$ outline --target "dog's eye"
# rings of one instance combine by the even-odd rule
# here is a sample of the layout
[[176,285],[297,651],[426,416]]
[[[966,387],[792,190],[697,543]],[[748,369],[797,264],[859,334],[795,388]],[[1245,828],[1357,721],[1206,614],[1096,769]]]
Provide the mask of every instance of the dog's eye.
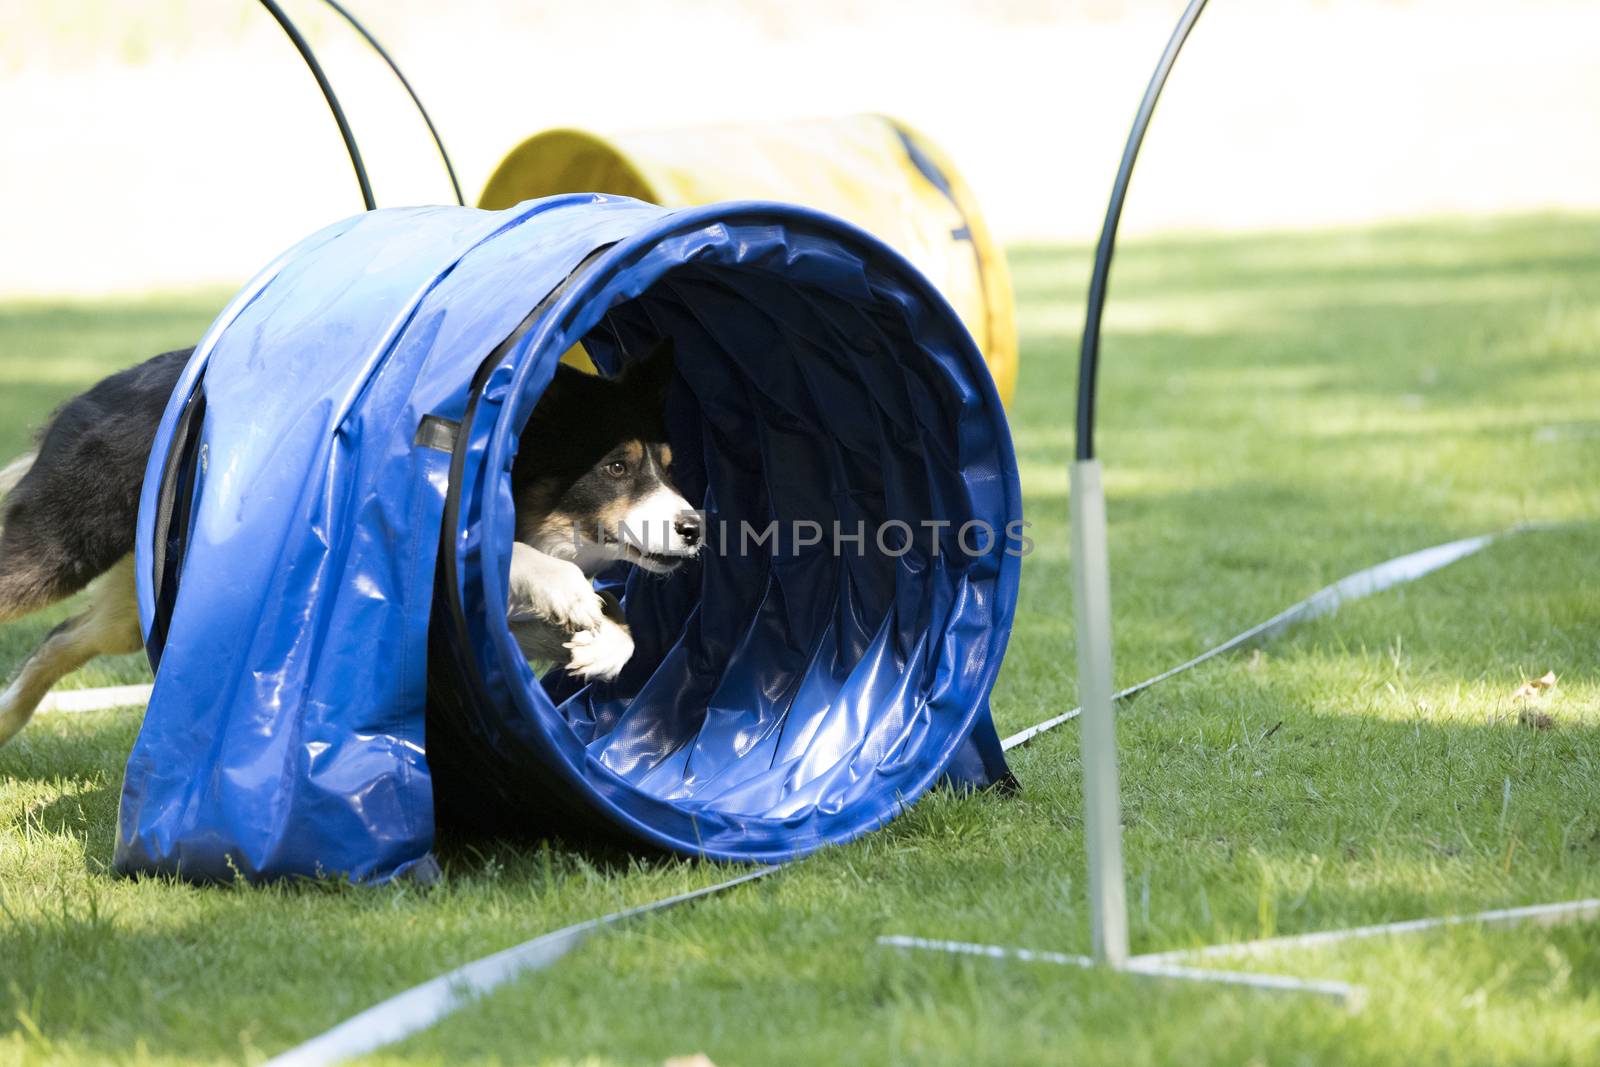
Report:
[[627,465],[624,461],[616,460],[605,465],[604,469],[607,474],[613,477],[624,477],[627,473]]

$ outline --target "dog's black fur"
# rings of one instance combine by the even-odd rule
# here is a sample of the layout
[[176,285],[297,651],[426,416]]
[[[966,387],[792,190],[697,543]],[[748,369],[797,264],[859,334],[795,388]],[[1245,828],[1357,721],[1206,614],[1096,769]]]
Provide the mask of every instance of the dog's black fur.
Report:
[[41,435],[34,464],[5,499],[3,526],[0,530],[0,620],[20,617],[78,591],[133,550],[136,522],[145,467],[164,408],[192,352],[192,348],[168,352],[111,376],[63,405]]

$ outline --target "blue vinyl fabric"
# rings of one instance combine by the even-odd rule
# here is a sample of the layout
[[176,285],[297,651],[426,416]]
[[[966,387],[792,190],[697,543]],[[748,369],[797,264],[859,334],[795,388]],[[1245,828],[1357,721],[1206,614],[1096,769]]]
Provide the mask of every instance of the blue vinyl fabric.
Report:
[[[199,880],[322,875],[381,881],[430,862],[436,819],[624,842],[724,860],[783,861],[884,825],[942,777],[979,786],[1007,775],[987,703],[1008,635],[1017,590],[1020,489],[1005,417],[979,354],[948,304],[896,253],[845,222],[789,205],[738,202],[674,211],[623,198],[585,194],[547,198],[499,212],[447,207],[371,211],[309,237],[256,277],[207,332],[167,409],[147,471],[137,541],[140,610],[157,684],[124,778],[115,864],[120,872],[168,872]],[[674,339],[678,368],[667,408],[679,488],[707,511],[711,545],[666,579],[621,568],[614,574],[636,642],[635,656],[615,682],[581,686],[560,671],[536,678],[503,621],[513,521],[509,474],[520,432],[562,353],[581,339],[603,373],[615,373],[664,334]],[[418,432],[426,417],[456,428],[453,450]],[[961,538],[966,523],[981,523],[999,536]],[[833,544],[834,525],[865,538]]]

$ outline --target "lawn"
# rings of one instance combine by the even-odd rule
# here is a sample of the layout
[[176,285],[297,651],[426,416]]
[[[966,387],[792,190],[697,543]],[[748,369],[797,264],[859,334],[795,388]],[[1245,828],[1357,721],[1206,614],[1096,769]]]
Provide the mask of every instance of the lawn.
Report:
[[[1108,472],[1119,680],[1130,683],[1183,659],[1356,568],[1444,540],[1534,521],[1556,523],[1293,632],[1258,655],[1217,662],[1156,689],[1123,710],[1121,721],[1131,934],[1137,951],[1598,894],[1600,869],[1600,217],[1548,216],[1305,234],[1130,241],[1118,259],[1108,319],[1100,443]],[[1085,952],[1088,944],[1075,726],[1012,753],[1020,795],[931,795],[891,828],[723,896],[619,930],[369,1061],[443,1064],[648,1063],[702,1051],[718,1064],[973,1063],[1592,1063],[1600,1061],[1600,925],[1490,931],[1472,928],[1239,965],[1362,982],[1373,994],[1359,1015],[1307,999],[877,948],[888,932]],[[42,717],[0,754],[0,1064],[257,1062],[438,971],[572,921],[726,877],[715,867],[528,843],[445,843],[442,886],[206,888],[109,876],[121,768],[138,726],[137,710]],[[1074,703],[1066,512],[1072,388],[1086,249],[1013,249],[1024,345],[1014,427],[1037,550],[1026,562],[1015,633],[993,705],[1005,733]],[[0,454],[21,449],[30,420],[96,375],[196,337],[224,297],[214,293],[120,303],[0,305]],[[1536,703],[1546,729],[1523,724],[1514,690],[1549,670],[1560,683]],[[0,629],[0,670],[9,670],[51,619]],[[94,667],[74,684],[137,680],[143,668],[135,657]]]

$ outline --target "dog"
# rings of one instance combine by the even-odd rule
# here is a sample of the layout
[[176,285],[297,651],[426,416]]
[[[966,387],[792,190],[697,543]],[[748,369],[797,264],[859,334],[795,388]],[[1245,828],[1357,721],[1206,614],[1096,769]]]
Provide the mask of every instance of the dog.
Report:
[[[632,656],[634,643],[615,598],[603,597],[591,585],[594,574],[619,561],[665,576],[699,553],[703,538],[702,518],[674,486],[664,410],[675,366],[671,341],[666,338],[615,380],[560,365],[521,434],[511,477],[516,529],[508,580],[507,622],[526,657],[557,663],[587,681],[613,680]],[[100,655],[134,653],[142,647],[132,552],[144,473],[162,414],[193,349],[171,351],[107,378],[59,408],[29,452],[0,470],[0,624],[21,618],[88,587],[88,608],[53,628],[0,695],[0,745],[23,728],[44,696],[60,678]]]
[[530,659],[564,662],[567,671],[587,680],[611,680],[632,656],[634,645],[615,598],[595,592],[591,577],[615,563],[624,561],[654,575],[668,575],[701,551],[704,541],[703,516],[689,504],[672,482],[673,455],[666,433],[665,403],[675,367],[671,340],[663,340],[642,360],[613,381],[560,365],[522,432],[511,475],[516,529],[509,578],[508,621],[522,651]]

